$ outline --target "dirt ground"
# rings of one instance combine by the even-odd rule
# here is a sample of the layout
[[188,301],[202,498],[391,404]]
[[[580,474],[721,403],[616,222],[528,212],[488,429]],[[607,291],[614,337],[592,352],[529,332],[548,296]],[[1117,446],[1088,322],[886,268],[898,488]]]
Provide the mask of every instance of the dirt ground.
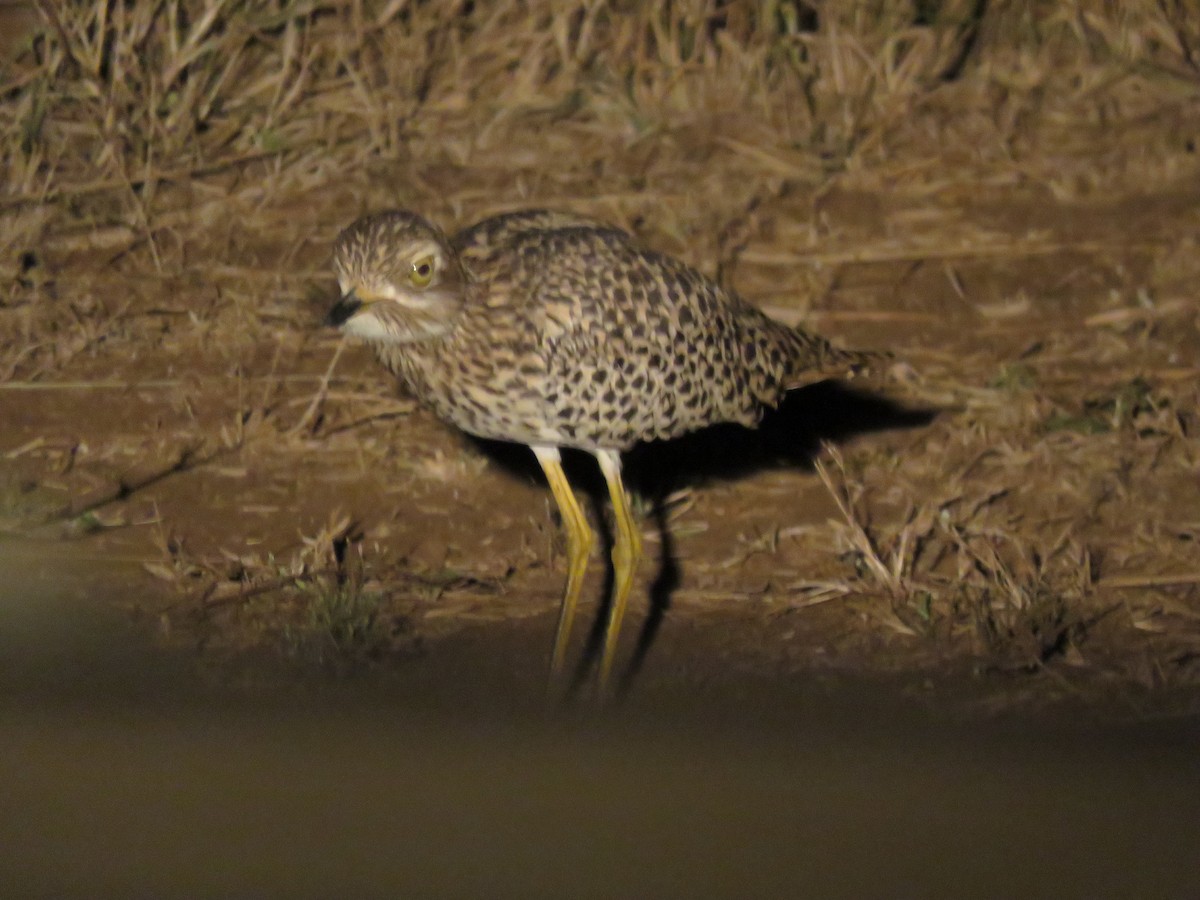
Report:
[[[860,191],[827,193],[815,212],[782,204],[761,227],[775,232],[771,249],[747,249],[735,280],[763,306],[853,346],[885,347],[896,355],[893,376],[865,386],[827,383],[797,392],[757,433],[729,427],[630,454],[630,480],[641,496],[647,550],[621,663],[632,679],[682,678],[700,685],[734,668],[798,679],[823,671],[906,675],[915,693],[943,690],[986,706],[1041,705],[1081,694],[1126,705],[1131,715],[1195,711],[1197,668],[1194,549],[1200,513],[1193,421],[1197,386],[1195,308],[1172,261],[1187,257],[1179,236],[1195,232],[1199,193],[1146,196],[1080,209],[1007,189],[951,205]],[[438,642],[456,630],[524,619],[548,647],[564,574],[562,544],[552,502],[526,449],[469,442],[398,393],[362,347],[346,347],[322,395],[315,392],[341,339],[318,325],[332,289],[323,265],[331,233],[353,215],[330,213],[305,241],[304,304],[279,297],[280,273],[264,261],[261,289],[232,298],[199,267],[183,290],[135,282],[77,259],[39,288],[48,303],[82,278],[95,333],[49,378],[5,390],[5,507],[38,554],[88,560],[125,585],[121,606],[162,640],[215,661],[276,656],[317,666],[402,666],[414,649],[436,657]],[[1000,260],[939,246],[948,259],[838,264],[807,314],[785,304],[806,289],[786,251],[788,231],[816,216],[832,236],[826,248],[863,246],[914,221],[987,232],[1010,250]],[[603,548],[593,558],[584,622],[595,617],[606,570]],[[571,473],[599,502],[603,489],[585,457]],[[692,649],[667,637],[698,628],[720,636]],[[237,321],[252,314],[258,323],[248,334]]]
[[[1161,6],[1047,16],[946,4],[936,12],[757,10],[697,4],[620,14],[598,7],[578,16],[501,3],[412,17],[392,5],[370,18],[342,5],[261,18],[257,6],[189,22],[151,9],[112,21],[87,8],[5,5],[9,184],[3,204],[6,290],[0,309],[0,524],[17,554],[95,562],[98,581],[121,583],[121,607],[156,641],[197,652],[202,664],[263,659],[338,669],[400,666],[454,632],[512,621],[545,633],[563,581],[562,539],[546,487],[524,447],[480,444],[440,424],[385,379],[366,353],[319,324],[335,293],[328,260],[335,233],[365,211],[411,206],[452,230],[499,211],[525,207],[565,208],[622,226],[650,247],[679,256],[777,316],[852,346],[890,351],[895,362],[868,384],[823,383],[795,393],[757,432],[725,426],[628,455],[648,552],[622,645],[626,687],[670,672],[701,683],[735,667],[801,679],[818,670],[903,676],[914,685],[947,684],[987,709],[1037,707],[1080,696],[1139,716],[1195,712],[1200,670],[1197,621],[1197,234],[1199,188],[1191,17]],[[703,623],[720,635],[721,651],[667,651],[667,635]],[[604,503],[591,459],[571,466],[603,529]],[[599,621],[607,547],[594,554],[587,612]],[[560,24],[556,44],[530,29],[543,13]],[[582,633],[574,650],[583,687],[592,645]]]
[[[706,33],[669,3],[619,15],[600,3],[561,20],[551,4],[435,5],[327,3],[214,32],[241,48],[200,69],[219,37],[188,43],[186,18],[152,17],[128,73],[117,72],[128,23],[64,4],[55,18],[5,3],[0,14],[36,36],[5,48],[6,187],[0,205],[0,611],[0,715],[21,741],[8,762],[39,825],[4,822],[16,882],[75,893],[148,884],[133,843],[173,788],[141,794],[146,771],[168,784],[173,753],[189,784],[260,799],[272,835],[328,807],[325,793],[287,794],[298,782],[373,799],[372,816],[414,795],[404,839],[428,850],[422,883],[452,894],[487,892],[528,896],[558,826],[601,839],[591,851],[575,843],[539,893],[577,889],[567,858],[624,893],[655,883],[662,896],[790,891],[829,854],[866,862],[851,881],[805,881],[824,896],[878,894],[934,870],[1036,896],[1050,883],[995,848],[1063,868],[1067,883],[1131,894],[1189,884],[1200,711],[1200,252],[1199,76],[1186,33],[1165,27],[1171,4],[1132,4],[1126,17],[1083,3],[1043,20],[976,3],[965,31],[914,18],[897,39],[885,16],[777,3],[761,22],[735,4],[702,4]],[[872,379],[798,390],[754,432],[729,425],[630,452],[625,460],[646,549],[621,641],[617,701],[594,703],[595,644],[607,589],[607,545],[594,552],[565,677],[546,696],[545,675],[565,573],[564,542],[549,491],[526,447],[478,442],[443,425],[384,375],[367,351],[320,324],[336,293],[329,258],[336,232],[366,211],[412,207],[452,230],[499,211],[550,206],[612,222],[721,281],[777,318],[894,359]],[[306,884],[322,851],[318,827],[243,870],[205,868],[232,846],[213,840],[190,852],[183,822],[229,837],[249,827],[235,803],[191,806],[162,844],[164,891],[389,884],[380,832]],[[439,809],[438,785],[459,785],[448,807],[501,829],[532,815],[538,829],[473,857]],[[118,817],[120,849],[88,856],[72,820],[93,802]],[[608,509],[593,460],[581,455],[567,466],[606,542]],[[680,796],[703,827],[652,853]],[[76,848],[90,882],[47,878],[62,847]],[[803,865],[783,867],[798,816],[808,824]],[[581,825],[572,791],[584,784],[602,815]],[[736,833],[736,875],[714,867]],[[106,770],[137,816],[101,792]],[[126,83],[160,99],[159,107],[123,95]],[[1123,846],[1101,852],[1116,819]],[[601,31],[614,49],[584,53]],[[519,777],[494,769],[497,747]],[[78,740],[90,753],[55,755]]]

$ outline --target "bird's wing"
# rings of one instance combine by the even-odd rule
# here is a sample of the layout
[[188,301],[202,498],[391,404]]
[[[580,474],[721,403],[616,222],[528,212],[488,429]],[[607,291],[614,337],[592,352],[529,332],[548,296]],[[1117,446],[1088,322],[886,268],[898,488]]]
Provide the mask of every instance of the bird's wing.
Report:
[[641,247],[626,232],[589,225],[516,233],[500,253],[491,258],[483,279],[500,287],[491,301],[507,307],[522,333],[532,336],[544,358],[571,359],[581,365],[622,365],[629,357],[666,358],[704,378],[724,375],[726,367],[743,372],[751,395],[772,406],[785,390],[830,377],[851,377],[886,360],[885,356],[841,350],[818,335],[780,323],[683,262]]
[[638,341],[689,332],[702,314],[724,312],[737,300],[721,294],[717,286],[683,263],[642,248],[625,232],[607,227],[575,226],[516,234],[498,260],[515,304],[547,348],[565,343],[583,350],[592,343],[600,353],[605,342]]

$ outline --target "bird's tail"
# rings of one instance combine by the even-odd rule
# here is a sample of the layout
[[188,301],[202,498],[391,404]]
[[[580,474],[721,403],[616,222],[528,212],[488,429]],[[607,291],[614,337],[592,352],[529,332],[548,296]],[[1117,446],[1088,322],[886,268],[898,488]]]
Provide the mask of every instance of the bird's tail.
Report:
[[851,379],[880,377],[893,359],[888,352],[847,350],[837,347],[820,337],[799,329],[785,327],[784,342],[790,352],[791,363],[786,381],[789,390],[830,378]]

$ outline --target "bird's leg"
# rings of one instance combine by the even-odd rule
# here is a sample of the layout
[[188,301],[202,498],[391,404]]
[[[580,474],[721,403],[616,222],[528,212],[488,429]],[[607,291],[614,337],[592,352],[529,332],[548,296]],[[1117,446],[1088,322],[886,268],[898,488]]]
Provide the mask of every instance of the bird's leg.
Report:
[[614,572],[614,593],[606,629],[600,669],[600,689],[605,692],[611,675],[619,633],[627,602],[642,550],[640,530],[633,516],[621,476],[621,462],[618,452],[611,450],[596,450],[595,454],[608,486],[615,516],[615,532],[612,556]]
[[539,461],[556,501],[567,533],[568,577],[562,601],[551,662],[551,674],[554,678],[561,673],[572,624],[594,538],[592,531],[562,469],[559,450],[554,446],[536,445],[531,448]]

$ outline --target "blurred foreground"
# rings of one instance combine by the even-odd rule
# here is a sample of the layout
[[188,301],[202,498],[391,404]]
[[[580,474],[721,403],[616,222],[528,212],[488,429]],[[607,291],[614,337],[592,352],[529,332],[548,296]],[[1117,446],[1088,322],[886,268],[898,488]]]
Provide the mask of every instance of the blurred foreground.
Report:
[[0,599],[0,732],[5,735],[0,873],[5,896],[335,896],[955,896],[1185,896],[1195,889],[1200,832],[1200,722],[1194,718],[1147,724],[1098,724],[1091,715],[957,722],[926,713],[890,683],[737,675],[697,686],[683,677],[646,679],[621,703],[601,711],[582,699],[547,713],[540,692],[548,620],[458,632],[386,673],[354,678],[215,678],[198,676],[194,659],[156,651],[88,591],[86,574],[58,564],[52,574],[9,546],[4,570],[17,574]]

